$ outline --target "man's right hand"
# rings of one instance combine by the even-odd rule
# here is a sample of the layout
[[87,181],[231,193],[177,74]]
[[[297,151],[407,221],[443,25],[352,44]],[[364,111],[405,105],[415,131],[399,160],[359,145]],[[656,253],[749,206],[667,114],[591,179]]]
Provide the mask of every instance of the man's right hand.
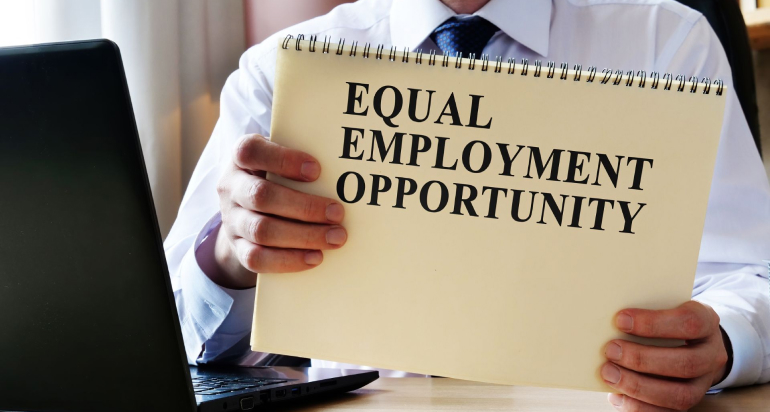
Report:
[[266,171],[297,181],[309,182],[317,179],[321,171],[319,162],[308,154],[278,145],[259,135],[245,135],[238,141],[232,160],[217,185],[220,201],[222,224],[216,236],[214,255],[217,267],[212,270],[205,270],[208,276],[221,286],[237,289],[252,287],[256,284],[257,273],[270,273],[302,271],[319,265],[323,259],[322,250],[340,248],[347,239],[347,232],[340,224],[345,213],[341,204],[335,200],[302,193],[265,179]]

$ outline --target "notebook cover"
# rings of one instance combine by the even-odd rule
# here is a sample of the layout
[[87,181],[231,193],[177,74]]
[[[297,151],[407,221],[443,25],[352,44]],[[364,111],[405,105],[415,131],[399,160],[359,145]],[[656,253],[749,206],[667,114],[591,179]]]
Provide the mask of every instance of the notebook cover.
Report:
[[[344,203],[348,242],[339,250],[325,251],[322,265],[301,273],[259,275],[251,345],[255,350],[477,381],[608,391],[598,372],[606,342],[615,338],[643,341],[618,332],[613,326],[614,313],[629,306],[653,309],[672,308],[690,299],[726,96],[703,95],[703,84],[694,92],[662,88],[638,87],[640,81],[601,84],[601,72],[592,83],[570,70],[563,81],[558,66],[552,79],[546,66],[536,78],[532,62],[525,77],[519,64],[510,75],[504,62],[498,74],[494,60],[484,72],[479,61],[471,71],[467,59],[456,69],[454,57],[443,68],[441,55],[433,67],[424,54],[422,64],[402,62],[402,53],[377,59],[372,46],[369,58],[363,58],[361,45],[353,57],[349,47],[323,54],[320,41],[312,53],[305,41],[297,52],[292,41],[289,48],[278,48],[271,140],[319,158],[323,170],[317,182],[301,183],[270,175],[268,179],[307,193],[355,201],[359,175],[364,185],[360,201]],[[372,131],[381,131],[386,147],[397,133],[403,133],[400,159],[393,159],[397,142],[382,162]],[[417,89],[414,119],[427,115],[428,90],[433,90],[428,120],[419,123],[409,117],[410,89]],[[418,154],[410,166],[415,138],[419,146],[429,139],[432,148]],[[520,222],[512,217],[513,202],[518,196],[520,221],[534,204],[530,219]],[[443,139],[443,167],[457,162],[455,170],[436,167],[439,142]],[[386,176],[392,187],[372,198],[373,180],[385,187]],[[501,146],[512,156],[522,147],[507,172]],[[411,187],[407,178],[418,184],[414,194],[397,195],[400,181],[406,193]],[[396,104],[397,89],[402,98],[400,113],[388,120]],[[543,164],[543,177],[537,177],[537,149]],[[440,181],[447,189],[445,206],[441,211],[442,191]],[[475,187],[476,198],[466,203],[454,199],[470,197]],[[610,179],[610,170],[617,170],[617,185]],[[336,188],[344,175],[342,195]],[[419,195],[431,180],[424,199]]]

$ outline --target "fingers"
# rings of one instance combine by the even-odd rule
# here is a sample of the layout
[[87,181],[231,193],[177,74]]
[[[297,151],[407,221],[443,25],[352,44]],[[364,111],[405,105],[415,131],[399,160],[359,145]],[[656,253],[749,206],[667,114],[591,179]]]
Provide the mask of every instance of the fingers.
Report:
[[646,403],[621,394],[610,393],[607,400],[618,410],[624,412],[676,412],[674,409],[664,408]]
[[247,209],[306,222],[323,223],[340,223],[344,216],[344,209],[341,204],[331,199],[303,193],[253,175],[238,170],[233,177],[233,188],[230,192],[231,200]]
[[312,268],[320,264],[323,259],[322,251],[314,250],[282,249],[262,246],[254,244],[243,238],[237,238],[233,242],[239,261],[243,267],[250,271],[257,273],[275,273],[298,272]]
[[287,148],[272,142],[261,136],[255,134],[241,137],[237,145],[234,160],[235,164],[242,169],[253,171],[264,171],[276,174],[291,179],[301,181],[315,181],[321,173],[320,165],[316,159],[306,153],[296,150]]
[[701,344],[690,345],[678,348],[671,348],[648,346],[622,340],[612,340],[605,348],[605,356],[613,363],[638,372],[676,378],[696,378],[711,373],[715,358],[721,355],[714,349],[713,345]]
[[279,218],[263,215],[236,206],[230,213],[226,222],[229,232],[232,236],[243,238],[257,245],[279,248],[308,249],[322,250],[327,249],[335,249],[341,247],[347,239],[347,233],[343,227],[338,225],[322,225],[289,221]]
[[718,327],[719,323],[718,315],[710,308],[694,301],[690,301],[674,309],[657,311],[640,309],[627,309],[620,311],[616,317],[616,326],[622,331],[637,336],[655,338],[666,338],[688,340],[702,339],[713,334]]
[[312,181],[317,179],[321,171],[318,161],[308,154],[278,145],[258,135],[246,135],[238,141],[233,163],[217,184],[223,223],[222,228],[227,240],[226,251],[220,254],[229,266],[236,267],[227,272],[232,277],[243,269],[256,273],[277,273],[302,271],[319,265],[324,258],[321,250],[339,248],[348,238],[344,228],[333,224],[341,222],[344,216],[344,210],[341,204],[331,199],[305,194],[268,181],[264,177],[267,172],[300,181]]
[[626,396],[611,396],[609,400],[620,411],[685,411],[698,403],[715,380],[714,375],[723,375],[721,371],[727,356],[721,337],[718,315],[709,307],[694,301],[690,301],[674,309],[657,311],[634,309],[627,309],[620,312],[616,318],[616,324],[620,330],[642,337],[679,339],[687,341],[687,345],[676,348],[669,348],[643,345],[623,340],[612,340],[605,348],[605,356],[612,362],[602,365],[601,375],[608,384]]
[[703,377],[691,380],[682,381],[663,379],[641,374],[608,362],[601,367],[601,374],[606,383],[623,394],[629,395],[625,398],[627,402],[629,397],[648,404],[679,411],[688,409],[698,403],[704,396],[710,382],[710,377]]

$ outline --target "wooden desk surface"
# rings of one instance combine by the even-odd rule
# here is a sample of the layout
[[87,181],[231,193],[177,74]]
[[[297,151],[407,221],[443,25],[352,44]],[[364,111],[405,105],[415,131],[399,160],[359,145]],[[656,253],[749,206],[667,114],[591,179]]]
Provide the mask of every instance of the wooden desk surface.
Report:
[[[351,393],[289,407],[278,408],[282,411],[379,411],[395,410],[400,411],[533,411],[541,412],[558,411],[590,412],[603,411],[611,412],[616,410],[607,402],[607,395],[602,393],[527,387],[504,386],[440,378],[381,378],[367,386]],[[770,410],[770,384],[759,386],[729,390],[717,395],[710,395],[697,407],[689,412],[765,412]]]

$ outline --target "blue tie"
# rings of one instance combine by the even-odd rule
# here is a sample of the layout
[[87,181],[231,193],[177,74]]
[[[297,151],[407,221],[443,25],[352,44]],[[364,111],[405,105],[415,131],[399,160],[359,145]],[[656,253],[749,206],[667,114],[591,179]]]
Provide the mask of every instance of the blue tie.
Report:
[[445,55],[448,54],[453,55],[457,52],[462,52],[463,57],[469,57],[471,53],[475,53],[475,58],[480,59],[483,50],[489,40],[499,29],[498,27],[478,15],[463,19],[453,17],[447,20],[434,30],[431,37]]

